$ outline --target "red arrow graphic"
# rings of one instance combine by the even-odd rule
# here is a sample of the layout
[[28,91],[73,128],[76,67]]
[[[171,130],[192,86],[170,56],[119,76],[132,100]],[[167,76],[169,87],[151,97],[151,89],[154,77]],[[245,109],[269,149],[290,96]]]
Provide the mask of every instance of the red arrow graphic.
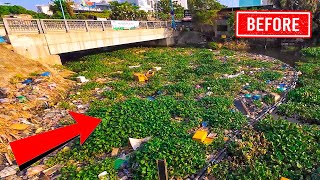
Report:
[[75,124],[66,127],[60,128],[40,134],[21,139],[10,143],[11,148],[16,159],[17,164],[20,166],[47,152],[59,146],[80,135],[80,144],[82,145],[94,130],[98,126],[101,121],[100,119],[73,112],[69,112],[70,114],[76,122]]

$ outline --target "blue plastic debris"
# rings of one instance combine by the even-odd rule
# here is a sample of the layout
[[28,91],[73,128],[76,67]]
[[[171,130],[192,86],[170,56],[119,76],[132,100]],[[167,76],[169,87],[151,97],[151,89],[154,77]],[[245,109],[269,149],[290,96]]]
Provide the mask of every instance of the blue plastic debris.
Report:
[[278,87],[278,91],[279,90],[282,92],[286,90],[286,88],[284,87]]
[[252,97],[251,94],[245,94],[246,99],[247,98],[251,98]]
[[32,83],[33,80],[30,78],[26,79],[26,80],[21,83],[23,84],[28,84]]
[[249,86],[244,86],[244,89],[249,89],[251,87]]
[[230,112],[234,112],[232,113],[236,112],[235,109],[230,109]]
[[162,94],[162,91],[158,90],[160,91],[156,91],[158,92],[155,94],[160,95]]
[[287,67],[287,65],[285,64],[281,66],[283,67],[281,68],[286,69]]
[[0,36],[0,43],[5,43],[6,42],[3,36]]
[[203,123],[202,121],[202,127],[207,127],[208,123],[209,122],[204,121]]
[[147,99],[151,101],[154,101],[156,99],[154,97],[150,96],[148,96]]
[[260,100],[261,96],[259,95],[254,95],[253,98],[255,100]]
[[266,83],[269,84],[271,83],[271,80],[267,80]]
[[50,72],[45,72],[40,75],[42,76],[50,76]]
[[281,88],[283,88],[287,85],[283,83],[279,84],[280,89]]

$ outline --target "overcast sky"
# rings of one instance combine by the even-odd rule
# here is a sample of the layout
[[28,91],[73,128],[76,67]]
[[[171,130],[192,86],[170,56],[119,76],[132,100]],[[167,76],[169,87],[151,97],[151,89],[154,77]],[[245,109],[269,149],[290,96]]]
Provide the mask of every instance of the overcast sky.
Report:
[[[19,5],[31,10],[36,10],[35,4],[36,5],[48,4],[51,1],[49,0],[0,0],[0,4],[7,3],[11,3],[13,5]],[[233,7],[238,6],[239,2],[239,0],[217,0],[219,1],[223,4],[229,6],[229,7]],[[75,0],[76,2],[80,2],[80,0]]]

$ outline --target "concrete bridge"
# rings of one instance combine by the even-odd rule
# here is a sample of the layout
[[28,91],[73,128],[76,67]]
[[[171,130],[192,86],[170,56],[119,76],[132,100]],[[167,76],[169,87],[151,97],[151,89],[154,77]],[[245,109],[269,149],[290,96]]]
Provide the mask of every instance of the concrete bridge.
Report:
[[123,30],[115,30],[113,29],[111,20],[100,21],[94,20],[66,20],[44,19],[28,19],[6,18],[3,20],[8,40],[11,44],[15,52],[32,59],[48,64],[61,64],[59,54],[71,52],[91,49],[112,46],[127,44],[140,42],[155,41],[153,44],[166,45],[174,44],[173,38],[178,33],[170,28],[170,22],[162,21],[136,21],[137,27],[133,29]]

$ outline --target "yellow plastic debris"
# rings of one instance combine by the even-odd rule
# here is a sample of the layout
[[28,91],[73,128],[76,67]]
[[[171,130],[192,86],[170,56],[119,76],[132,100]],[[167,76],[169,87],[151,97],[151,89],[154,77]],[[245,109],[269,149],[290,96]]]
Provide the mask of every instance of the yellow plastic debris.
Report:
[[19,130],[24,130],[28,128],[28,125],[24,124],[14,124],[10,126],[10,129]]
[[134,73],[135,79],[140,82],[144,82],[149,79],[143,74],[141,73]]
[[148,73],[147,71],[145,75],[148,79],[149,78],[153,76],[154,76],[155,72],[154,74],[154,71],[148,71]]
[[281,177],[280,180],[290,180],[290,179],[283,177]]
[[224,137],[224,140],[225,142],[229,140],[229,138],[228,137]]
[[202,130],[200,130],[196,131],[196,132],[192,138],[193,139],[196,141],[200,142],[204,142],[204,141],[206,138],[208,134],[207,132]]
[[206,137],[206,139],[202,142],[207,145],[212,143],[214,139],[215,138]]
[[224,39],[226,38],[226,35],[221,35],[221,38]]

